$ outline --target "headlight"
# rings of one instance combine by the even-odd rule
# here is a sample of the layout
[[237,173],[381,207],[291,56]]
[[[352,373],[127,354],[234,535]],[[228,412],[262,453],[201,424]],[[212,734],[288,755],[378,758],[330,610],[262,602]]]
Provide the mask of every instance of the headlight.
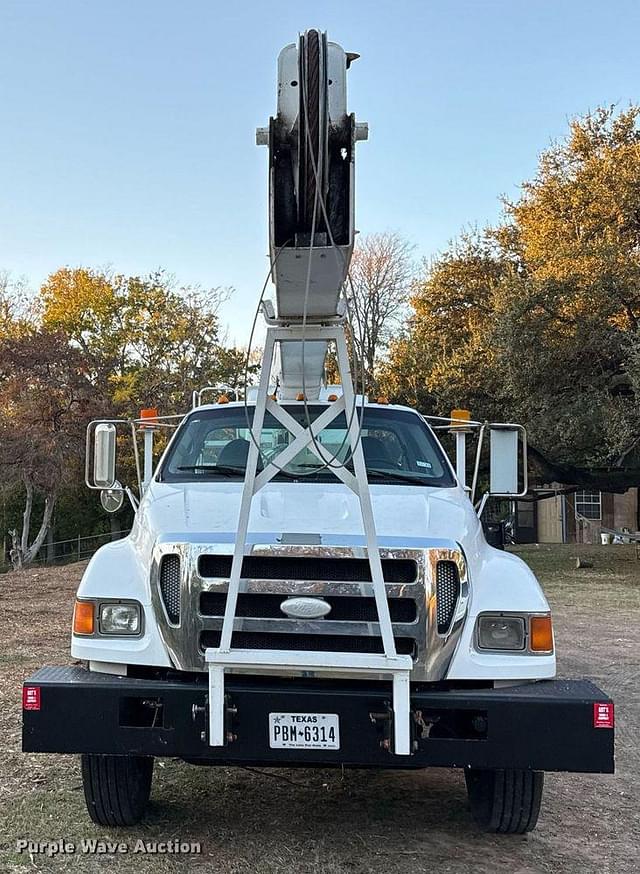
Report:
[[99,616],[99,630],[101,634],[126,635],[136,635],[140,633],[141,627],[141,609],[139,604],[133,603],[106,603],[101,605]]
[[477,624],[477,640],[479,649],[520,651],[525,649],[526,634],[525,619],[519,616],[497,616],[479,616]]

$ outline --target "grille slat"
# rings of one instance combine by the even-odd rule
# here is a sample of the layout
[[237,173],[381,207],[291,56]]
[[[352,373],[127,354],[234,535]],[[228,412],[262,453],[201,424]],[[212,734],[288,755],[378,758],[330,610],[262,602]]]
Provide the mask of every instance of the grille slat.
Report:
[[178,624],[180,620],[180,585],[181,581],[180,564],[180,559],[178,555],[166,555],[161,558],[160,573],[160,590],[161,594],[169,620],[174,624]]
[[460,592],[460,578],[457,564],[452,561],[438,561],[436,571],[436,585],[437,625],[439,634],[446,634],[452,623]]
[[[331,611],[326,618],[332,621],[378,622],[378,615],[374,598],[363,596],[323,596],[322,599],[331,605]],[[236,616],[240,618],[287,619],[280,606],[287,596],[276,594],[264,594],[242,593],[238,596]],[[392,623],[413,623],[417,617],[417,605],[412,598],[388,598]],[[226,603],[226,592],[203,592],[200,597],[200,611],[203,616],[212,617],[223,617]]]
[[[341,652],[352,653],[384,653],[381,636],[326,635],[311,635],[269,632],[252,632],[236,631],[232,637],[232,647],[244,649]],[[201,649],[218,647],[221,639],[221,630],[209,630],[201,633],[200,638]],[[412,638],[395,637],[397,653],[413,655],[415,650],[415,642]]]
[[[245,579],[324,581],[339,582],[372,582],[369,560],[365,558],[341,558],[306,556],[266,556],[254,555],[244,557],[242,567],[241,577]],[[382,559],[382,565],[385,582],[406,584],[415,582],[417,578],[417,563],[411,559]],[[199,557],[199,575],[204,578],[228,579],[231,571],[232,555],[205,554]]]

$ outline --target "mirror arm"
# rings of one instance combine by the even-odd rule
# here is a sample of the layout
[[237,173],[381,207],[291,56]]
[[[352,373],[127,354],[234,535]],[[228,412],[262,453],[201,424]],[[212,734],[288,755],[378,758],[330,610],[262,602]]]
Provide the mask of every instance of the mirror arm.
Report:
[[143,493],[140,460],[137,441],[137,434],[134,421],[129,422],[131,428],[135,462],[138,493],[141,498]]
[[475,459],[473,476],[470,495],[471,502],[474,503],[479,473],[480,461],[481,453],[485,431],[487,426],[486,422],[482,424],[479,432]]
[[523,491],[519,497],[523,497],[527,494],[529,485],[528,482],[528,457],[527,434],[525,427],[521,425],[523,462]]
[[137,512],[139,505],[139,501],[133,493],[130,487],[126,486],[124,490],[128,498],[134,512],[135,513]]
[[482,498],[476,507],[476,512],[479,519],[481,518],[485,507],[490,496],[490,492],[485,492],[482,497]]
[[85,484],[89,489],[93,488],[89,480],[90,468],[91,434],[93,422],[90,422],[86,429],[85,448]]

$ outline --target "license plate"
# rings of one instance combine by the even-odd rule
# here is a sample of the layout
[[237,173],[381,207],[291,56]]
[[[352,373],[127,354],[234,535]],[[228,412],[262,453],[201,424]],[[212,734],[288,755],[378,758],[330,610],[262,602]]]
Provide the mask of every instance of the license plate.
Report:
[[312,713],[269,713],[269,735],[271,748],[318,749],[340,749],[339,724],[339,718],[337,714]]

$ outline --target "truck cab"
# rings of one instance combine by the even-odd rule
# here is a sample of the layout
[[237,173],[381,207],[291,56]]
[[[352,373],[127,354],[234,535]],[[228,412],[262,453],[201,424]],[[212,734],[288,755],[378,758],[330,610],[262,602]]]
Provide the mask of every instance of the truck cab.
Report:
[[[365,461],[396,653],[410,658],[410,755],[397,755],[394,746],[397,719],[385,674],[299,669],[299,653],[333,653],[347,660],[384,652],[358,499],[316,453],[303,449],[277,472],[252,502],[230,649],[291,653],[291,667],[268,673],[238,666],[226,671],[223,746],[211,745],[209,652],[220,645],[255,405],[224,401],[193,408],[181,421],[143,491],[129,536],[100,548],[89,563],[77,593],[71,654],[83,667],[44,668],[25,683],[25,692],[38,687],[39,710],[25,710],[24,749],[81,753],[86,802],[93,819],[104,824],[129,824],[142,816],[148,798],[153,757],[174,756],[195,764],[338,765],[414,768],[434,766],[464,767],[474,816],[483,829],[520,832],[536,825],[544,770],[612,770],[613,731],[594,730],[594,712],[611,708],[610,700],[588,681],[555,681],[556,663],[549,605],[530,568],[515,555],[487,545],[478,513],[431,425],[413,408],[385,403],[365,403],[358,409],[359,435]],[[315,439],[347,470],[351,467],[347,410],[318,432]],[[293,440],[291,432],[267,412],[263,425],[258,470]],[[284,410],[300,424],[316,421],[333,402],[283,402]],[[123,808],[106,791],[114,781],[131,795]],[[497,810],[507,782],[515,787],[512,804]]]
[[[415,681],[447,680],[492,681],[499,666],[501,679],[538,679],[555,675],[555,656],[550,638],[545,651],[530,650],[528,616],[549,617],[549,607],[531,571],[519,558],[487,546],[477,513],[431,428],[417,412],[406,406],[365,404],[361,436],[398,651],[412,656]],[[162,458],[137,511],[131,536],[101,548],[91,561],[78,592],[79,600],[122,597],[122,579],[129,580],[129,594],[146,609],[131,637],[73,635],[72,654],[99,669],[120,651],[122,668],[138,663],[187,671],[205,671],[204,651],[219,644],[232,551],[251,436],[252,408],[240,402],[199,407],[186,416]],[[304,448],[263,490],[252,506],[250,555],[246,556],[233,645],[252,647],[381,652],[381,642],[367,561],[358,501],[316,455]],[[317,441],[349,468],[346,414],[342,414],[318,434]],[[292,437],[274,417],[266,416],[261,447],[265,462]],[[286,601],[303,595],[325,602],[329,609],[321,617],[297,617]],[[316,418],[327,404],[287,403],[285,409],[299,421]],[[524,623],[504,619],[499,629],[499,614],[519,612]],[[515,658],[504,648],[513,633]],[[475,626],[480,615],[486,618],[481,629]]]
[[[414,658],[413,675],[416,681],[446,680],[493,681],[499,664],[501,679],[538,679],[555,675],[555,653],[550,639],[546,650],[532,651],[527,643],[529,616],[549,617],[549,605],[529,568],[519,558],[486,545],[479,518],[433,431],[419,413],[407,407],[367,403],[364,408],[361,437],[398,651]],[[131,661],[189,671],[205,671],[204,650],[219,644],[231,558],[250,443],[253,408],[240,402],[199,407],[186,416],[161,460],[137,511],[131,536],[100,549],[90,563],[77,595],[80,600],[122,596],[122,578],[135,582],[135,597],[149,614],[139,620],[135,642],[108,636],[74,635],[71,655],[97,665],[121,660],[124,671]],[[250,520],[251,546],[244,563],[233,645],[251,647],[381,652],[381,642],[357,499],[313,453],[304,448],[263,490],[253,503]],[[318,434],[317,441],[349,468],[346,417],[344,413]],[[268,415],[262,432],[265,463],[276,445],[280,451],[292,436],[278,421]],[[297,617],[288,601],[303,594],[319,600],[320,617]],[[298,421],[317,418],[326,405],[297,402],[284,407]],[[514,634],[515,658],[505,659],[505,643],[499,635]],[[501,629],[499,615],[521,612],[522,625],[503,616]],[[478,616],[485,618],[481,629],[476,627]]]

